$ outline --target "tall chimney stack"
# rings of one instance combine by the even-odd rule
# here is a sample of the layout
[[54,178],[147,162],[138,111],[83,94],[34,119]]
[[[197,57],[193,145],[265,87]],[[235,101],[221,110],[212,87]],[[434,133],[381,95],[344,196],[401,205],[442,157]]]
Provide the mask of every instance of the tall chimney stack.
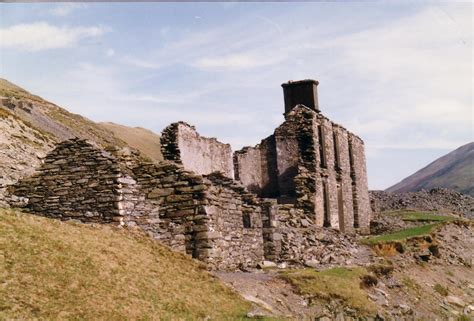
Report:
[[301,104],[319,113],[320,112],[319,107],[318,100],[317,87],[319,83],[318,81],[310,79],[295,81],[291,81],[282,84],[284,94],[285,110],[285,117],[296,105]]

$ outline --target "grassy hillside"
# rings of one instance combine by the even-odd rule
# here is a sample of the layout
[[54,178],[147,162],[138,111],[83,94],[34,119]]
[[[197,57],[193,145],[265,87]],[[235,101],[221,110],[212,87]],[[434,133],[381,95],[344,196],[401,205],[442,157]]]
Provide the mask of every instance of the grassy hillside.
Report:
[[101,225],[95,226],[62,222],[0,208],[0,319],[26,320],[31,319],[64,320],[68,319],[87,320],[241,320],[250,307],[248,303],[204,271],[201,265],[183,255],[172,252],[163,246],[140,234]]
[[41,98],[30,93],[16,85],[10,82],[5,79],[0,78],[0,96],[7,97],[11,97],[29,99],[36,102],[41,103],[46,103],[46,101]]
[[440,187],[451,189],[469,195],[474,196],[474,142],[462,146],[448,154],[436,160],[424,168],[412,175],[406,178],[397,184],[387,189],[388,192],[401,192],[418,191],[422,189],[430,189]]
[[100,123],[100,125],[114,133],[117,137],[125,142],[130,146],[140,151],[145,155],[154,160],[159,161],[163,159],[161,152],[160,139],[159,135],[149,130],[142,128],[138,127],[134,127],[134,128],[109,122],[105,123]]
[[349,268],[343,267],[337,267],[320,271],[313,269],[308,269],[292,270],[286,271],[281,274],[282,278],[286,280],[295,287],[298,292],[306,296],[328,300],[335,298],[341,299],[345,304],[362,312],[372,314],[375,312],[375,305],[369,299],[366,292],[361,286],[361,279],[370,273],[364,268],[358,267]]

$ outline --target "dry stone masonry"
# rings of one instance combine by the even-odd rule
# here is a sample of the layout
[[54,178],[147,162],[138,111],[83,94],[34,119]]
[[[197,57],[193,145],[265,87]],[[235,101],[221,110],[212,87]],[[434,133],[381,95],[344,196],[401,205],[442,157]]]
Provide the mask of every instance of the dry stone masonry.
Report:
[[156,163],[143,158],[136,152],[128,149],[112,148],[105,150],[85,140],[71,139],[57,145],[34,175],[9,187],[10,199],[25,200],[24,206],[33,212],[55,218],[114,224],[141,228],[154,238],[176,250],[203,261],[211,269],[231,269],[252,267],[265,260],[300,263],[339,259],[350,255],[348,239],[353,232],[368,232],[370,209],[363,143],[361,139],[322,115],[317,100],[317,82],[313,80],[284,83],[285,107],[285,122],[256,147],[247,147],[233,153],[230,146],[214,139],[200,136],[192,126],[182,122],[171,124],[162,132],[161,147],[165,161]]
[[[298,104],[291,109],[286,105],[285,122],[277,128],[272,136],[266,138],[256,147],[247,147],[235,153],[234,158],[235,176],[251,191],[263,198],[276,198],[279,204],[293,204],[296,209],[300,209],[309,216],[315,226],[335,228],[347,232],[357,229],[368,231],[370,207],[363,141],[343,127],[332,122],[319,112],[316,90],[318,83],[312,80],[284,83],[285,95],[285,102],[312,102],[310,106]],[[313,97],[286,97],[295,93],[306,93]],[[291,90],[294,86],[298,90]]]
[[215,172],[221,172],[225,177],[234,178],[233,170],[232,150],[230,145],[219,142],[214,138],[207,138],[199,135],[193,126],[183,122],[170,124],[162,133],[161,144],[165,159],[171,160],[184,165],[188,169],[203,175]]

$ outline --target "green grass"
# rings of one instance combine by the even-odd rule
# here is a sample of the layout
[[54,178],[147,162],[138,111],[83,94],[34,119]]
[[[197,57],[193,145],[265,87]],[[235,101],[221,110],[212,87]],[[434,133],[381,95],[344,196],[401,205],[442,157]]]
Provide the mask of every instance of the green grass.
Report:
[[407,212],[402,215],[402,220],[407,221],[429,222],[446,222],[456,220],[456,218],[451,216],[437,215],[432,213],[426,212]]
[[402,279],[402,282],[404,285],[406,287],[417,294],[421,294],[420,293],[422,290],[421,286],[418,284],[412,279],[406,276]]
[[297,290],[301,294],[328,300],[332,298],[341,299],[349,306],[363,312],[372,313],[376,310],[374,304],[369,300],[366,292],[361,287],[361,278],[368,274],[367,270],[359,267],[353,268],[346,268],[338,267],[321,271],[317,271],[313,269],[291,270],[282,272],[281,277],[291,283]]
[[392,233],[371,237],[362,240],[361,243],[369,245],[399,241],[403,241],[410,238],[422,236],[430,234],[440,223],[436,223],[434,224],[430,224],[417,227],[409,228]]
[[88,225],[62,222],[9,210],[0,210],[0,320],[205,320],[243,320],[251,305],[205,271],[201,264],[185,256],[170,250],[140,233],[102,225]]
[[423,211],[425,212],[410,211],[401,210],[397,211],[387,211],[382,214],[388,215],[399,216],[403,221],[407,221],[430,222],[445,222],[452,221],[458,219],[458,218],[451,216],[443,215],[439,215],[435,212],[429,212]]
[[449,293],[447,288],[438,283],[436,284],[435,284],[433,289],[441,295],[445,297],[448,296]]

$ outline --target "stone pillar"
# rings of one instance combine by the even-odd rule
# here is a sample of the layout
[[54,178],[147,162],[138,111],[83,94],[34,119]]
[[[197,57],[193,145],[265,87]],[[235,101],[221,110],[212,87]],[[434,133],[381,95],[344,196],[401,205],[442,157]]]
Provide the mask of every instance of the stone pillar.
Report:
[[354,219],[354,227],[359,229],[362,233],[368,233],[370,226],[370,202],[368,192],[368,188],[365,153],[363,141],[358,137],[352,134],[349,137],[349,150],[352,167],[351,169],[351,173],[353,188]]

